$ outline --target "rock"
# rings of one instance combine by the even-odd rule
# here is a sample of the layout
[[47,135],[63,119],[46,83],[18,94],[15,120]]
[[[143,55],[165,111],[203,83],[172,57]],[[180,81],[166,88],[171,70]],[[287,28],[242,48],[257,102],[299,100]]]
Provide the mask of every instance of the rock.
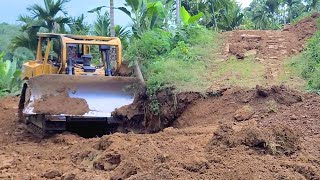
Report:
[[259,96],[264,97],[268,97],[269,95],[268,91],[262,87],[258,85],[256,87],[257,93]]
[[243,34],[241,35],[242,39],[255,39],[260,40],[263,38],[261,36],[255,35]]
[[102,170],[110,171],[113,170],[120,164],[121,160],[121,155],[116,153],[110,152],[112,153],[108,153],[96,159],[98,160],[94,161],[93,166],[95,169]]
[[250,108],[252,107],[246,106],[245,106],[240,109],[236,111],[234,116],[235,120],[239,121],[243,121],[248,120],[254,115],[254,111]]
[[76,175],[72,173],[66,173],[68,174],[64,174],[61,179],[62,180],[74,180],[76,177]]
[[291,115],[290,118],[292,120],[297,120],[298,118],[299,117],[295,115]]
[[0,170],[8,169],[12,167],[13,165],[14,160],[13,158],[9,158],[5,156],[0,156]]
[[46,172],[42,177],[49,179],[52,179],[57,177],[61,177],[63,175],[57,170],[50,170]]

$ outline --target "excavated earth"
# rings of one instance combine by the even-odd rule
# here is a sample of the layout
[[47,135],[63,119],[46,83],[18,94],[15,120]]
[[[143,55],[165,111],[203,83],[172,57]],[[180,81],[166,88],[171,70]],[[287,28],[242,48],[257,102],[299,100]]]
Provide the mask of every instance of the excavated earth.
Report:
[[[209,93],[205,96],[192,93],[182,95],[185,103],[178,118],[171,122],[171,126],[153,134],[117,133],[99,138],[84,139],[76,135],[67,133],[56,135],[48,139],[40,140],[25,131],[23,125],[18,123],[17,114],[18,97],[8,97],[0,100],[0,179],[311,179],[320,179],[320,97],[312,94],[304,94],[288,89],[283,86],[274,86],[268,89],[258,86],[254,89],[230,88],[215,92]],[[188,102],[188,98],[193,100]]]
[[224,53],[226,57],[234,56],[238,59],[243,59],[249,57],[253,57],[257,61],[263,64],[266,68],[266,77],[272,85],[272,82],[278,75],[282,70],[281,68],[285,58],[297,54],[303,50],[306,44],[306,41],[311,37],[312,37],[317,30],[317,22],[320,15],[319,13],[315,13],[308,17],[303,19],[294,25],[288,25],[281,30],[274,31],[270,30],[269,31],[261,30],[242,30],[227,32],[224,35],[226,39],[225,47],[225,51]]
[[[77,135],[68,133],[58,134],[46,139],[38,139],[26,131],[24,125],[19,123],[17,115],[19,97],[7,97],[0,100],[0,179],[36,180],[41,179],[69,180],[104,179],[256,179],[299,179],[316,180],[320,179],[320,96],[313,94],[306,94],[281,86],[262,87],[257,84],[256,88],[248,89],[235,87],[223,88],[203,94],[187,92],[176,94],[170,89],[165,90],[157,94],[159,113],[155,115],[149,112],[153,100],[146,97],[141,97],[130,106],[123,107],[115,111],[114,115],[125,121],[124,126],[116,133],[98,138],[85,139]],[[305,42],[316,30],[316,21],[317,13],[310,18],[306,18],[296,25],[286,28],[282,31],[236,31],[225,34],[229,37],[225,54],[234,55],[240,59],[250,51],[254,56],[269,68],[272,76],[282,70],[277,68],[281,66],[284,58],[301,51]],[[254,36],[262,36],[254,41],[251,49],[251,39]],[[268,43],[271,38],[274,46]]]

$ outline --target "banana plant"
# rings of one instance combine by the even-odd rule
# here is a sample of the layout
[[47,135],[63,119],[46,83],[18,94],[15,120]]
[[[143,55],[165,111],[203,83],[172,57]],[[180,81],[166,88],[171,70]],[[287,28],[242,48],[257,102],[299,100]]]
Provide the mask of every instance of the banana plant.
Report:
[[131,19],[133,21],[133,25],[132,27],[133,33],[139,37],[141,35],[146,31],[152,29],[163,26],[168,13],[167,13],[169,6],[173,1],[173,0],[160,1],[150,0],[126,0],[125,7],[119,7],[118,9],[122,11],[128,15]]
[[198,14],[191,16],[189,12],[186,10],[184,6],[182,6],[180,12],[181,19],[182,21],[184,26],[188,26],[192,24],[196,24],[204,15],[204,13],[203,12],[199,12]]
[[5,94],[15,93],[19,91],[20,83],[20,78],[21,72],[17,67],[17,61],[15,60],[12,61],[8,60],[4,60],[4,57],[5,53],[1,53],[0,56],[0,96],[7,95]]

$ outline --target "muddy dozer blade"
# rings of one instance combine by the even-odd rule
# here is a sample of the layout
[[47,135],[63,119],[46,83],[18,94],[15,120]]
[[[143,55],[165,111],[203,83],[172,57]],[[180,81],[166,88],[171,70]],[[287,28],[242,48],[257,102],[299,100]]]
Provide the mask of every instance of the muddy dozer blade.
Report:
[[138,82],[136,78],[128,77],[112,77],[90,76],[55,75],[43,75],[29,79],[28,86],[30,94],[30,100],[24,111],[24,115],[31,115],[38,114],[34,112],[34,105],[36,101],[44,97],[49,98],[52,96],[56,96],[62,93],[67,93],[70,98],[81,98],[86,101],[90,110],[83,115],[69,114],[66,109],[65,113],[63,109],[74,108],[80,108],[78,107],[66,107],[64,102],[59,102],[59,104],[48,104],[48,108],[52,108],[49,106],[56,106],[61,107],[63,113],[56,114],[49,114],[55,116],[97,117],[111,117],[111,114],[115,109],[132,103],[134,99],[134,94],[133,85]]

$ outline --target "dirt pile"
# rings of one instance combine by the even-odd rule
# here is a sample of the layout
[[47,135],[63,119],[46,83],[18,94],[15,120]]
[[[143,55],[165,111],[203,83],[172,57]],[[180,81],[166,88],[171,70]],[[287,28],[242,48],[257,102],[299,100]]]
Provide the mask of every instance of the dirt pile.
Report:
[[173,93],[172,89],[167,89],[160,92],[153,98],[149,98],[142,96],[136,98],[133,104],[117,109],[113,112],[113,116],[123,121],[124,123],[124,127],[127,131],[131,131],[139,133],[143,133],[158,132],[163,129],[167,127],[171,126],[175,119],[181,115],[189,104],[194,101],[202,97],[200,93],[192,92],[186,92],[177,94]]
[[243,145],[263,153],[268,153],[274,155],[279,155],[283,154],[287,155],[291,155],[299,150],[299,136],[292,130],[285,127],[278,126],[274,126],[271,128],[260,128],[253,126],[246,127],[237,132],[233,130],[231,125],[226,124],[222,124],[219,128],[214,134],[211,143],[209,146],[210,149],[216,148],[221,145],[225,145],[229,148],[234,148],[238,146]]
[[[1,139],[0,154],[0,161],[5,163],[0,164],[0,177],[6,179],[45,179],[49,178],[58,179],[143,179],[299,179],[320,179],[320,163],[320,135],[320,97],[310,94],[304,94],[279,86],[264,88],[259,86],[255,89],[228,88],[218,93],[210,93],[206,96],[199,97],[194,95],[176,94],[178,102],[187,102],[179,113],[178,120],[170,122],[174,127],[165,128],[158,133],[152,134],[117,133],[99,138],[85,139],[68,133],[60,134],[46,140],[38,140],[28,133],[19,129],[15,113],[17,100],[10,98],[1,102],[11,102],[6,111],[0,110],[0,113],[13,114],[9,119],[0,118],[1,127],[0,134]],[[236,120],[235,116],[239,109],[250,109],[253,114],[241,121]],[[163,107],[170,107],[173,102],[162,101],[168,105]],[[172,114],[170,109],[167,114]]]
[[238,30],[230,32],[222,33],[225,37],[226,41],[225,46],[225,52],[224,52],[226,59],[235,56],[238,60],[247,59],[251,59],[264,65],[266,69],[265,76],[269,85],[273,83],[273,82],[283,70],[282,68],[283,66],[284,60],[288,57],[295,55],[302,51],[305,47],[307,39],[313,36],[317,30],[317,21],[320,16],[320,13],[315,13],[311,16],[303,19],[294,25],[288,25],[282,30]]
[[61,114],[76,115],[83,115],[88,112],[90,111],[89,107],[85,99],[79,98],[73,98],[69,97],[68,93],[61,93],[57,95],[46,95],[35,101],[33,106],[34,108],[34,112],[40,114],[57,115]]
[[303,19],[294,25],[289,25],[285,27],[282,31],[274,31],[240,30],[226,33],[227,39],[227,47],[226,52],[230,55],[235,55],[239,59],[243,59],[244,57],[253,56],[259,59],[277,59],[279,60],[285,57],[296,54],[302,51],[304,47],[305,43],[308,38],[312,37],[317,30],[317,20],[320,16],[320,13],[315,13],[311,16]]
[[318,28],[317,23],[319,16],[320,18],[320,13],[315,12],[309,17],[307,17],[298,22],[297,24],[293,25],[289,25],[284,28],[283,31],[287,31],[292,33],[296,35],[298,40],[303,42],[314,35]]

